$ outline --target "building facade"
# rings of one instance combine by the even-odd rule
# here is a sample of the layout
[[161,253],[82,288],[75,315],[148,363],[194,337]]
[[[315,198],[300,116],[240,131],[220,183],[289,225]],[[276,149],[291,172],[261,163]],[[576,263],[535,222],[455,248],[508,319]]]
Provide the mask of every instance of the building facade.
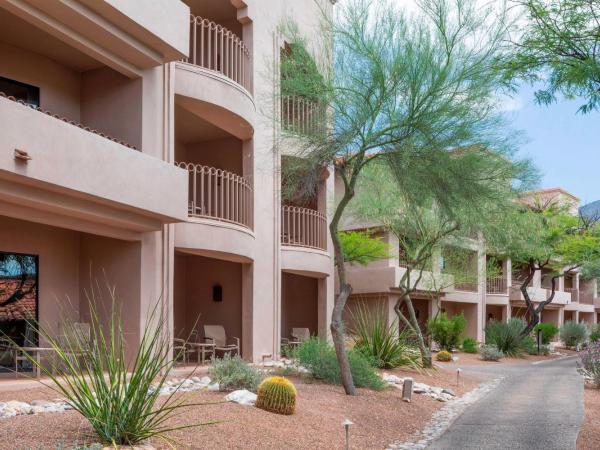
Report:
[[[331,14],[332,2],[307,0],[79,0],[71,2],[22,0],[0,0],[0,252],[6,287],[24,273],[33,282],[19,284],[20,294],[0,297],[0,328],[16,331],[22,317],[10,311],[20,307],[17,297],[35,297],[35,312],[42,326],[57,332],[64,317],[86,323],[89,289],[98,281],[114,286],[122,303],[124,332],[131,350],[139,340],[150,310],[158,303],[167,314],[172,335],[202,340],[203,325],[223,325],[228,337],[239,337],[244,358],[255,361],[278,356],[281,339],[289,336],[291,328],[307,327],[312,335],[326,335],[333,301],[333,261],[327,226],[333,194],[333,178],[325,173],[313,200],[304,205],[282,204],[281,190],[282,153],[293,154],[293,149],[280,149],[282,102],[277,92],[280,56],[286,44],[280,28],[291,17],[305,36],[315,36],[323,13]],[[35,261],[27,269],[22,261]]]
[[[524,276],[513,269],[511,260],[505,257],[501,259],[487,253],[483,240],[475,239],[464,239],[454,243],[459,249],[462,262],[459,268],[471,274],[453,279],[453,270],[448,266],[451,262],[440,249],[434,254],[431,272],[425,270],[420,288],[411,296],[421,327],[441,309],[450,317],[457,313],[463,313],[468,322],[465,334],[480,341],[484,341],[484,329],[489,320],[505,321],[512,317],[525,317],[527,313],[526,303],[520,290],[520,281]],[[398,286],[404,273],[407,269],[402,260],[402,252],[397,238],[374,223],[368,224],[350,220],[345,224],[345,230],[370,230],[390,245],[390,258],[374,261],[365,267],[348,265],[348,280],[354,290],[349,302],[349,309],[360,303],[382,308],[391,324],[396,318],[394,308],[400,293]],[[575,270],[558,279],[554,300],[541,313],[541,321],[555,324],[559,327],[568,320],[594,325],[599,321],[600,305],[596,279],[585,279]],[[566,191],[556,188],[528,193],[523,199],[525,204],[556,202],[576,215],[579,199]],[[547,299],[552,290],[551,280],[538,271],[527,289],[535,304]]]

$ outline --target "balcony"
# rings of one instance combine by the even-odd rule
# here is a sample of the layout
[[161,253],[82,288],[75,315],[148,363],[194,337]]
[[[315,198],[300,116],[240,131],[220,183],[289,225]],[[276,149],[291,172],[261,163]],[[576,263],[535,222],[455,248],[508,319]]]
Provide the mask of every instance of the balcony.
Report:
[[579,294],[579,302],[583,304],[593,305],[594,303],[594,297],[592,292],[586,291],[581,291]]
[[191,15],[190,56],[175,64],[175,83],[176,103],[190,112],[241,140],[246,140],[252,138],[254,127],[255,106],[251,93],[252,89],[250,52],[242,40],[236,35],[219,24],[204,18]]
[[319,103],[308,99],[297,96],[286,96],[281,99],[281,105],[282,127],[284,131],[297,135],[314,135],[325,134],[327,127],[327,117],[325,105]]
[[308,275],[323,275],[328,276],[332,270],[332,261],[327,251],[327,220],[324,214],[312,209],[300,207],[283,205],[281,211],[282,270]]
[[574,288],[565,288],[564,290],[565,292],[570,294],[571,296],[571,302],[574,303],[580,302],[579,301],[579,290]]
[[496,276],[487,278],[486,289],[486,293],[489,294],[504,295],[508,295],[508,285],[507,278],[503,276]]
[[[31,24],[31,28],[19,41],[43,50],[44,42],[48,45],[48,41],[65,43],[65,47],[77,50],[130,78],[142,77],[144,70],[162,65],[167,62],[177,60],[188,53],[188,30],[185,25],[190,8],[178,0],[156,0],[145,2],[141,8],[139,2],[128,0],[34,1],[9,1],[1,0],[2,9],[0,22],[6,28],[12,28],[12,23],[23,21]],[[16,32],[26,32],[20,25]],[[5,16],[4,10],[9,11],[10,17]],[[48,36],[42,40],[40,32]]]
[[0,183],[1,201],[0,214],[102,235],[127,239],[136,239],[136,233],[161,229],[162,224],[185,220],[185,193],[186,175],[184,171],[158,159],[132,149],[125,144],[87,127],[46,111],[0,96]]
[[188,209],[189,221],[175,225],[175,247],[186,253],[218,258],[238,262],[251,262],[254,258],[253,209],[253,187],[250,179],[225,170],[193,163],[180,162],[176,165],[188,171],[189,176],[188,187]]
[[189,194],[188,209],[190,217],[205,218],[231,223],[252,229],[253,216],[252,212],[253,198],[253,189],[250,181],[245,177],[223,170],[198,164],[179,162],[178,166],[189,171]]

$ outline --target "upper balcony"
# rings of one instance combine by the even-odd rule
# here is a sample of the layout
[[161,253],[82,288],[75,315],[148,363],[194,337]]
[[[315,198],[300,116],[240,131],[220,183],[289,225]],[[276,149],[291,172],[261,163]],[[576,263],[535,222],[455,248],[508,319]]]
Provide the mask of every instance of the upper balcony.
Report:
[[[75,49],[130,78],[140,77],[143,71],[180,58],[188,54],[189,32],[186,25],[190,8],[178,0],[155,0],[148,2],[137,0],[100,0],[50,1],[0,0],[0,39],[10,39],[14,45],[30,45],[44,50],[50,48],[59,55],[58,43]],[[25,23],[29,24],[32,31],[27,33]],[[42,35],[51,37],[42,39]]]
[[[241,140],[252,138],[256,111],[252,95],[252,63],[250,50],[239,35],[216,21],[192,14],[190,18],[190,54],[175,65],[175,83],[176,103],[199,117],[224,130]],[[213,15],[219,12],[209,10]],[[223,14],[232,14],[226,10]],[[238,32],[242,30],[237,24]]]
[[136,239],[136,233],[161,229],[162,224],[185,220],[185,194],[186,174],[183,170],[135,150],[132,146],[69,119],[0,95],[0,189],[1,195],[0,214],[119,238]]

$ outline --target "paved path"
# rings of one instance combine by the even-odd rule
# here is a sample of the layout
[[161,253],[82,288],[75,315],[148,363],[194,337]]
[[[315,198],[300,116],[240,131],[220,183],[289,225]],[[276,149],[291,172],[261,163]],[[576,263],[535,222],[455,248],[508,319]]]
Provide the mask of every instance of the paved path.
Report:
[[[516,365],[502,365],[502,375],[507,376],[497,388],[462,414],[440,438],[429,446],[431,450],[493,449],[512,450],[564,450],[575,449],[577,436],[583,417],[583,384],[581,376],[576,373],[576,358],[568,358],[538,364]],[[488,365],[472,366],[465,370],[490,373],[500,368]]]

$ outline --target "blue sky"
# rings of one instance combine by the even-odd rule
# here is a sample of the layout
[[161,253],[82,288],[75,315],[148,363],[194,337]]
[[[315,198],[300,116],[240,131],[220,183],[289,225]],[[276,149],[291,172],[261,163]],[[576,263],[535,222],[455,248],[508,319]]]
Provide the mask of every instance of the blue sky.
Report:
[[575,100],[571,101],[559,99],[558,103],[548,106],[541,106],[534,103],[534,88],[530,86],[522,86],[516,96],[506,102],[507,115],[515,128],[525,132],[527,140],[521,147],[520,154],[531,158],[541,172],[541,187],[561,187],[579,197],[583,205],[600,198],[600,112],[595,112],[585,115],[576,112],[582,102]]

